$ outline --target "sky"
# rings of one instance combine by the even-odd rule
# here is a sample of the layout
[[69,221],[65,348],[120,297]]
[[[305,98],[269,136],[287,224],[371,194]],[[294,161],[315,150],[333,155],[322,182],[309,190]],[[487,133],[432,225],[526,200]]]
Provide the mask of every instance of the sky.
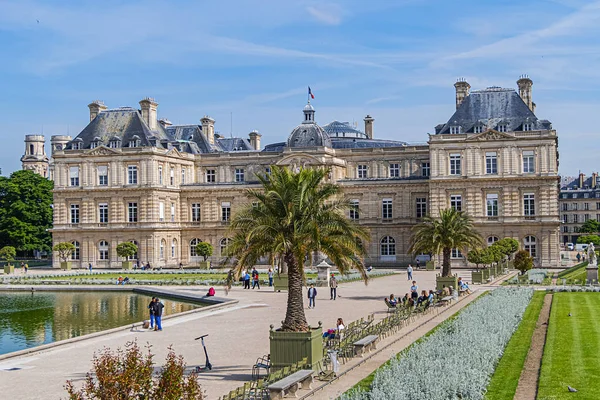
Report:
[[446,122],[455,110],[454,87],[457,78],[465,78],[474,90],[492,86],[516,88],[516,81],[522,73],[531,76],[537,117],[550,120],[559,135],[560,173],[567,176],[599,170],[595,160],[600,148],[596,118],[600,108],[600,1],[558,0],[453,0],[268,0],[136,1],[0,0],[0,167],[4,175],[19,169],[26,134],[61,135],[77,135],[89,121],[88,103],[102,99],[109,108],[137,105],[145,96],[157,99],[159,117],[183,124],[198,123],[204,114],[213,117],[220,134],[246,137],[253,129],[261,132],[263,144],[285,140],[293,128],[303,120],[302,109],[307,99],[307,85],[313,89],[317,123],[323,125],[333,120],[356,122],[362,130],[365,114],[375,117],[374,137],[424,143],[437,124]]

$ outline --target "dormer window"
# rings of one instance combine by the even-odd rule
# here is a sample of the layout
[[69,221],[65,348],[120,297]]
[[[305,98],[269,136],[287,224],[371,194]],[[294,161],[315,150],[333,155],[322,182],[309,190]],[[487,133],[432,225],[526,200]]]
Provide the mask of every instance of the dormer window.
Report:
[[121,144],[121,142],[120,138],[116,137],[113,137],[109,142],[109,147],[112,148],[119,148]]
[[508,127],[506,123],[501,123],[503,124],[499,124],[497,128],[498,132],[507,132],[507,129]]
[[98,143],[96,142],[91,142],[90,147],[92,149],[96,148]]
[[79,138],[76,138],[72,143],[72,149],[75,150],[81,150],[83,147],[83,140]]
[[473,131],[475,134],[482,133],[484,129],[484,126],[482,125],[475,125],[473,129]]
[[140,146],[140,140],[139,136],[135,135],[130,139],[129,143],[129,147],[131,148],[138,147]]
[[523,124],[523,131],[529,131],[533,130],[533,124],[529,122],[527,122]]
[[461,132],[461,126],[450,126],[450,134],[460,134]]

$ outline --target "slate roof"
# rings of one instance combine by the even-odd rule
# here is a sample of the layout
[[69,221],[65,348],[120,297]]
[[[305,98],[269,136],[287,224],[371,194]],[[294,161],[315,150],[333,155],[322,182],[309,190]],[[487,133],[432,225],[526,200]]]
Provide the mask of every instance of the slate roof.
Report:
[[445,124],[441,124],[435,127],[436,134],[450,134],[450,126],[461,126],[461,133],[473,133],[475,125],[481,125],[490,129],[498,130],[498,126],[503,124],[507,125],[506,131],[522,131],[524,123],[533,123],[533,130],[552,129],[551,123],[546,120],[539,120],[524,102],[515,90],[496,87],[491,87],[484,90],[473,91],[469,94],[449,120]]
[[220,138],[216,139],[216,141],[220,147],[221,151],[229,152],[234,151],[251,151],[255,150],[247,139],[243,138],[237,138]]
[[363,132],[351,126],[349,122],[332,121],[322,127],[325,132],[332,138],[337,137],[348,137],[363,138],[367,138],[367,135]]
[[[583,187],[579,187],[579,176],[561,176],[560,181],[560,190],[571,190],[584,189],[586,188],[591,189],[592,185],[593,176],[584,177]],[[600,189],[600,177],[596,176],[597,183],[596,188]]]
[[[370,148],[404,147],[408,145],[408,143],[401,141],[386,140],[378,139],[347,138],[331,137],[331,147],[335,149],[347,149]],[[285,142],[274,143],[266,145],[262,151],[267,152],[282,152],[288,143]]]

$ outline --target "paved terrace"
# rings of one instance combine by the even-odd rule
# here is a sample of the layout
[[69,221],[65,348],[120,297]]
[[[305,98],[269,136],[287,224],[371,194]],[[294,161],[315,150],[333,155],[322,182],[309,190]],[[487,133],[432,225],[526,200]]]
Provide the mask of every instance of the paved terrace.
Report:
[[[195,337],[209,333],[206,343],[214,370],[201,374],[201,383],[209,399],[216,399],[251,379],[251,369],[257,358],[269,352],[268,330],[271,324],[278,327],[285,314],[287,293],[276,293],[267,287],[257,290],[245,290],[235,286],[229,293],[228,298],[239,300],[237,304],[227,308],[206,312],[192,313],[164,321],[162,332],[124,330],[0,361],[0,386],[3,398],[18,399],[64,398],[66,393],[62,387],[68,378],[80,385],[91,366],[91,360],[94,352],[105,347],[114,349],[136,338],[140,344],[151,343],[157,364],[164,360],[169,345],[173,345],[176,352],[183,355],[189,366],[204,365],[204,355],[199,341],[194,341]],[[392,293],[399,297],[410,290],[406,272],[390,276],[371,280],[367,286],[360,282],[339,284],[337,301],[329,301],[329,288],[318,288],[316,309],[305,310],[309,323],[315,326],[322,320],[325,328],[333,327],[337,318],[341,317],[348,322],[375,312],[376,318],[385,317],[386,309],[382,299]],[[415,271],[414,276],[418,283],[420,290],[434,288],[435,272]],[[206,293],[207,287],[170,287],[173,291]],[[217,296],[225,296],[220,286],[217,290]],[[469,282],[471,273],[461,273]]]

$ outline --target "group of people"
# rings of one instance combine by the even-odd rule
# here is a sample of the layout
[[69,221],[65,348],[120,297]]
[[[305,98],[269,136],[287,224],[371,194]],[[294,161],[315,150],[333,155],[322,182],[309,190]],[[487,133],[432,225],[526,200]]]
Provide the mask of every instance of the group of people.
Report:
[[[329,280],[330,296],[330,300],[336,300],[337,296],[338,283],[334,273],[332,273]],[[315,284],[310,284],[307,294],[309,302],[308,308],[315,308],[316,302],[317,290],[314,285]]]
[[[252,279],[252,289],[258,288],[260,291],[260,282],[259,273],[254,266],[250,273],[246,270],[242,271],[240,278],[244,284],[244,289],[250,289],[250,282]],[[272,271],[273,270],[269,269],[269,286],[272,286]]]
[[28,271],[29,267],[27,263],[23,262],[21,262],[20,266],[22,269],[24,274],[26,274]]
[[386,303],[393,307],[397,307],[398,305],[410,307],[417,307],[423,304],[428,305],[433,304],[435,298],[436,292],[433,290],[422,290],[419,294],[419,288],[416,281],[413,280],[410,288],[410,292],[405,294],[402,298],[398,300],[394,295],[395,294],[390,294],[390,296],[385,298]]
[[150,329],[156,331],[162,331],[162,317],[164,305],[157,297],[152,297],[152,299],[148,306],[150,318]]
[[124,285],[130,283],[130,279],[126,275],[124,278],[121,276],[119,276],[117,280],[117,285]]

